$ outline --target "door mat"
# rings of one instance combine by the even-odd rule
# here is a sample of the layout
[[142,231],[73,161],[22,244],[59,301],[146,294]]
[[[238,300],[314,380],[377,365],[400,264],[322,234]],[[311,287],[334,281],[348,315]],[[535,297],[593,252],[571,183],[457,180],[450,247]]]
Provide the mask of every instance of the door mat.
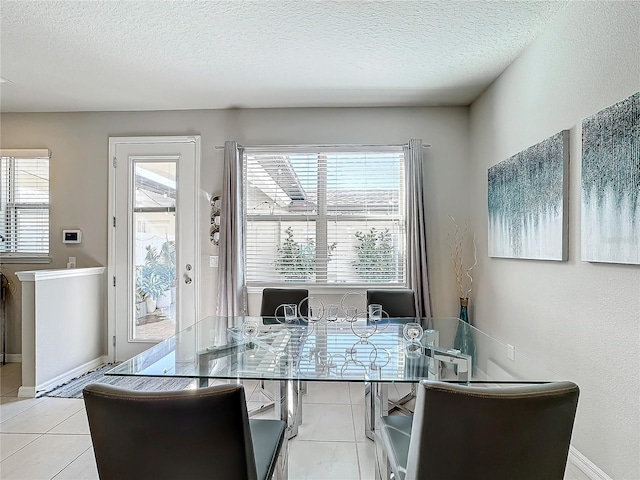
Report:
[[100,366],[95,370],[87,373],[53,389],[39,396],[65,398],[83,398],[82,390],[88,385],[92,383],[103,383],[133,390],[146,391],[173,391],[186,389],[195,384],[195,380],[190,378],[150,377],[118,376],[106,376],[105,373],[116,366],[116,364],[106,364]]

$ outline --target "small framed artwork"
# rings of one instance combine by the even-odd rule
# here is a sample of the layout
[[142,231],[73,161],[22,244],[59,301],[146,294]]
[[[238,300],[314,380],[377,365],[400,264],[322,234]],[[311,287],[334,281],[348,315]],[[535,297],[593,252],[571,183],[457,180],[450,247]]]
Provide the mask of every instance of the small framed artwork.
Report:
[[569,130],[564,130],[488,169],[488,244],[489,256],[510,258],[564,261],[568,259],[568,192],[569,170]]

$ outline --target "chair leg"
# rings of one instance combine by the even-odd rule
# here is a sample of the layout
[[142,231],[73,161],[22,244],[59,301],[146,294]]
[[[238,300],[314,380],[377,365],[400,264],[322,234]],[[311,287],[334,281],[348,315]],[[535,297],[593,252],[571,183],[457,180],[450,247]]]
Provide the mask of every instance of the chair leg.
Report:
[[285,439],[279,455],[277,461],[276,468],[273,476],[273,480],[288,480],[288,440]]

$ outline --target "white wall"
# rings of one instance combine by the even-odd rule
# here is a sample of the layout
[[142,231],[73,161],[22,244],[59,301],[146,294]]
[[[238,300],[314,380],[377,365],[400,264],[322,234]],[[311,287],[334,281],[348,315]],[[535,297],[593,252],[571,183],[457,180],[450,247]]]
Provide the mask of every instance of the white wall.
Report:
[[[77,256],[78,267],[107,265],[107,218],[108,136],[202,134],[202,148],[200,206],[202,290],[201,314],[206,315],[215,313],[216,270],[209,267],[208,256],[218,251],[209,241],[210,211],[208,196],[221,193],[223,152],[214,148],[230,138],[246,145],[267,144],[389,143],[400,144],[411,138],[421,138],[433,147],[425,151],[425,177],[428,223],[428,244],[434,313],[443,316],[456,315],[457,299],[447,244],[448,214],[463,218],[467,213],[468,198],[465,186],[468,181],[468,108],[455,108],[307,109],[219,110],[210,111],[5,114],[1,116],[2,148],[48,147],[51,151],[51,251],[53,263],[45,268],[64,268],[70,256]],[[10,307],[8,353],[20,353],[20,286],[15,284]],[[61,244],[62,228],[80,228],[83,232],[83,242],[79,245]],[[3,271],[10,272],[35,269],[36,265],[2,265]]]
[[[470,112],[470,146],[472,165],[470,211],[478,237],[479,259],[473,317],[479,327],[516,346],[516,350],[543,360],[547,367],[576,382],[582,388],[573,438],[574,446],[611,477],[618,479],[639,479],[640,472],[640,266],[588,263],[580,261],[580,211],[581,125],[582,119],[640,90],[640,2],[572,2],[549,27],[472,106]],[[487,168],[564,129],[570,129],[571,138],[569,228],[569,262],[552,262],[487,258]]]
[[22,384],[18,396],[32,396],[61,384],[90,369],[101,364],[105,340],[102,334],[104,320],[103,283],[104,267],[87,269],[83,268],[56,270],[18,272],[23,292],[23,306],[22,371]]

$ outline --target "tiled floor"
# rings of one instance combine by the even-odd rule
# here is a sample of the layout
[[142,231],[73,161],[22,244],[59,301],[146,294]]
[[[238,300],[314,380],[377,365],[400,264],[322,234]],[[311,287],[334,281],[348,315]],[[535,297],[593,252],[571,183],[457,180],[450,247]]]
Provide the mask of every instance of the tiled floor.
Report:
[[[53,479],[58,480],[89,480],[98,478],[83,400],[42,397],[35,399],[16,398],[20,383],[20,363],[0,366],[0,479],[5,480],[17,479],[24,480]],[[363,387],[359,384],[329,383],[308,383],[308,393],[303,398],[303,423],[299,428],[298,436],[289,442],[289,480],[372,480],[374,476],[374,444],[364,436],[364,422]],[[245,382],[249,409],[260,404],[263,399],[256,382]],[[570,463],[565,480],[586,480],[589,479]],[[273,416],[272,410],[261,415]]]

